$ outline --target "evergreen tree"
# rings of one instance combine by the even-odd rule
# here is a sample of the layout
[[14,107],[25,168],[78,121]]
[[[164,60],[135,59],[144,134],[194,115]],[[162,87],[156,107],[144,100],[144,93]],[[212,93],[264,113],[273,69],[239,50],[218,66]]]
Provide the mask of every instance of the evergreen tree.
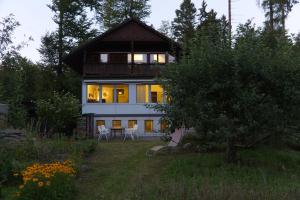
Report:
[[[183,44],[184,48],[185,49],[189,49],[190,44],[190,40],[193,36],[196,23],[196,11],[197,11],[194,4],[189,0],[183,0],[182,4],[180,5],[180,9],[175,10],[176,16],[172,23],[172,25],[174,32],[175,39],[182,44]],[[185,52],[188,53],[188,51]]]
[[151,12],[150,8],[149,0],[104,0],[100,3],[101,5],[98,10],[98,13],[99,21],[101,21],[104,28],[105,29],[109,29],[129,18],[135,18],[140,20],[143,21],[149,16]]
[[174,38],[174,35],[171,23],[169,21],[165,20],[164,19],[161,23],[161,24],[158,30],[160,32],[166,36],[168,36],[170,38]]
[[297,0],[261,0],[263,1],[257,0],[258,4],[262,4],[261,5],[266,12],[265,16],[268,18],[268,22],[267,20],[266,23],[267,27],[266,28],[272,32],[278,30],[285,30],[285,22],[288,15],[292,10],[293,6],[300,2]]
[[52,0],[52,4],[48,6],[54,14],[53,20],[57,26],[57,28],[54,32],[48,33],[42,38],[42,44],[39,50],[40,54],[41,53],[43,65],[44,64],[53,68],[57,75],[60,76],[63,74],[63,56],[68,52],[75,46],[88,39],[95,36],[97,32],[96,30],[92,28],[93,23],[91,19],[88,19],[86,10],[87,6],[92,6],[91,0],[88,5],[87,1],[79,0],[72,1],[70,0]]

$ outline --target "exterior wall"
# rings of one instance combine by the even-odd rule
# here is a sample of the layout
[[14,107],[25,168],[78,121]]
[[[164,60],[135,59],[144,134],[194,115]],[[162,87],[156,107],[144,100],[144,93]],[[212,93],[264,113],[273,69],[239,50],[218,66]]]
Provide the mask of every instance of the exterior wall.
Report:
[[[128,120],[137,120],[138,126],[138,133],[143,136],[160,136],[160,125],[159,121],[162,114],[151,109],[146,108],[145,104],[141,103],[136,103],[136,85],[144,83],[149,84],[154,83],[154,80],[83,80],[82,85],[82,114],[95,113],[95,126],[95,131],[97,130],[96,125],[96,120],[105,120],[105,124],[107,128],[112,128],[112,120],[122,120],[122,127],[127,128],[128,126]],[[112,84],[128,84],[129,94],[129,103],[113,103],[109,104],[103,103],[87,103],[87,83]],[[144,120],[153,120],[153,133],[144,133]]]
[[[157,115],[162,114],[150,109],[146,108],[145,104],[137,103],[136,102],[136,84],[139,83],[153,83],[153,80],[110,80],[85,80],[82,84],[82,114],[94,113],[96,115],[152,115]],[[121,83],[130,85],[129,86],[129,103],[114,103],[110,104],[100,103],[87,103],[87,84],[90,83],[99,83],[99,84],[103,83],[108,84],[106,83],[113,84],[121,84]]]
[[[137,133],[138,131],[139,136],[147,137],[148,136],[161,136],[163,133],[160,132],[160,117],[120,117],[116,116],[114,117],[95,117],[95,130],[97,130],[96,123],[97,120],[104,120],[105,122],[105,127],[109,129],[110,128],[112,127],[112,120],[121,120],[122,126],[122,127],[127,128],[128,128],[128,120],[137,120],[138,129]],[[145,120],[153,120],[153,132],[149,133],[145,133]]]

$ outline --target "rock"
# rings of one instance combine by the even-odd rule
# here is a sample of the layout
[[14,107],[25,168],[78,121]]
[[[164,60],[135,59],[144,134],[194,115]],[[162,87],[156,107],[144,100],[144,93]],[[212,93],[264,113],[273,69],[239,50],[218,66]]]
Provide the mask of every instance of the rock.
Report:
[[183,145],[183,149],[185,149],[186,150],[191,148],[192,146],[192,144],[191,143],[187,143]]

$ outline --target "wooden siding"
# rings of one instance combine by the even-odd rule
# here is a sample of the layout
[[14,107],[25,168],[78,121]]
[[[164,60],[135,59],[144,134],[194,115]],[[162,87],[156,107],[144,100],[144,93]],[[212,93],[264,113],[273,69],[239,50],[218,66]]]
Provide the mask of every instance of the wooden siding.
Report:
[[133,65],[129,64],[86,64],[84,67],[84,77],[87,78],[91,77],[104,78],[140,78],[142,77],[153,78],[156,76],[158,76],[163,66],[155,65],[137,64]]

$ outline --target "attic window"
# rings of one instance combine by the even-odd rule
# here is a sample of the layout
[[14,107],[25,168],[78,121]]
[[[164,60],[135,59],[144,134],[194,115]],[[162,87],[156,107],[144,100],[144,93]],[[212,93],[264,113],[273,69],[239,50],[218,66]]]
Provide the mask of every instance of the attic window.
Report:
[[[136,64],[142,64],[147,63],[147,54],[135,53],[134,53],[133,57],[135,65]],[[132,63],[131,56],[131,54],[128,54],[128,63]]]
[[164,54],[150,54],[150,62],[153,63],[165,64],[166,62],[166,55]]
[[108,54],[100,54],[100,63],[108,63]]

